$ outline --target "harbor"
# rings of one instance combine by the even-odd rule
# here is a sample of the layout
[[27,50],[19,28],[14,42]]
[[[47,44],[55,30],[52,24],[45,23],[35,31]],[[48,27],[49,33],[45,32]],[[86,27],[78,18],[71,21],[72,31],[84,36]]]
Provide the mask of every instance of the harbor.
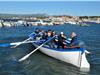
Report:
[[85,26],[89,26],[88,23],[91,22],[89,23],[99,24],[100,22],[100,17],[96,16],[97,17],[92,17],[92,19],[90,15],[90,18],[86,16],[85,17],[83,16],[84,17],[78,16],[65,16],[67,15],[61,16],[62,15],[56,16],[44,16],[42,15],[38,17],[22,17],[20,16],[16,17],[12,16],[11,18],[6,18],[6,17],[4,14],[5,18],[1,17],[0,22],[0,27],[8,27],[23,26],[42,26],[57,25],[62,25],[67,24],[74,25]]

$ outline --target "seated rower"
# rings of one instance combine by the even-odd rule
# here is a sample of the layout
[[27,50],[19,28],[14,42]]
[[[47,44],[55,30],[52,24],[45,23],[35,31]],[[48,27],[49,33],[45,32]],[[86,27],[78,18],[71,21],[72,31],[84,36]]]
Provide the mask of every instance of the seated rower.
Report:
[[[50,28],[47,32],[46,30],[44,37],[43,35],[43,39],[47,40],[46,41],[50,39],[54,36],[55,36],[55,31],[52,31]],[[55,44],[54,39],[47,43],[48,46],[52,48],[55,48]]]
[[44,30],[41,30],[37,28],[35,31],[36,35],[35,39],[37,40],[41,40],[44,34]]
[[58,47],[56,48],[60,48],[60,47],[64,49],[64,46],[67,44],[65,43],[66,37],[65,35],[62,31],[58,37]]
[[41,29],[39,33],[40,37],[40,40],[44,38],[43,37],[45,36],[45,34],[44,30]]
[[[46,36],[46,40],[48,40],[52,38],[52,30],[48,30]],[[50,46],[48,47],[53,47],[52,42],[51,41],[46,44]]]
[[77,34],[74,32],[72,32],[70,36],[70,46],[78,46],[79,44],[77,37]]
[[52,43],[53,48],[57,48],[58,37],[55,31],[52,31],[52,37],[55,36],[55,38],[51,41]]
[[39,34],[40,30],[39,28],[36,28],[35,31],[36,34]]

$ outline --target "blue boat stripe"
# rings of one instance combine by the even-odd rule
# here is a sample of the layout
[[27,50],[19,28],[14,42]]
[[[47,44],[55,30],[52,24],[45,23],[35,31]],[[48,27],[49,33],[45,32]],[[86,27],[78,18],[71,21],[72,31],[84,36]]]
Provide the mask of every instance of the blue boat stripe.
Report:
[[[81,54],[83,54],[85,49],[81,47],[82,48],[68,48],[62,49],[52,48],[44,46],[42,47],[47,48],[53,50],[62,52],[66,52],[77,51],[81,51]],[[34,44],[39,45],[37,43]]]

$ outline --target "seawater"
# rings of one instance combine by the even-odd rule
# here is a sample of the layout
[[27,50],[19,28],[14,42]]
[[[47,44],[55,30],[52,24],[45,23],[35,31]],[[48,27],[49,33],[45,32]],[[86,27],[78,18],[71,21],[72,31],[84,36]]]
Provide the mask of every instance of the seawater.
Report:
[[[17,62],[18,58],[19,59],[33,50],[34,50],[34,48],[32,44],[23,44],[15,48],[7,47],[0,47],[0,75],[100,75],[100,26],[99,24],[95,25],[87,26],[82,27],[82,26],[67,25],[53,26],[40,26],[38,27],[46,30],[48,29],[52,29],[54,30],[58,33],[60,33],[62,30],[69,38],[70,33],[74,31],[75,32],[76,32],[79,38],[84,45],[85,48],[90,52],[92,53],[87,56],[89,62],[91,66],[90,71],[88,72],[81,72],[75,67],[67,63],[65,63],[63,62],[50,57],[38,51],[37,51],[33,54],[26,60],[22,62]],[[23,40],[27,39],[29,34],[33,32],[36,27],[37,27],[39,26],[34,26],[32,27],[18,27],[4,28],[0,28],[0,44],[3,43],[7,43],[23,41]]]

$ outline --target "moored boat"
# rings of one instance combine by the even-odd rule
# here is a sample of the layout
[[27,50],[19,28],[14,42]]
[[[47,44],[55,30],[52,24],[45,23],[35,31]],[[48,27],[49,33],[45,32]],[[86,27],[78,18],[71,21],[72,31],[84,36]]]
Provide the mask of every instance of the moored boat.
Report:
[[[45,45],[41,47],[40,50],[41,52],[47,55],[57,59],[71,64],[81,69],[82,70],[88,70],[89,72],[90,66],[90,65],[87,60],[86,57],[86,53],[87,51],[83,48],[80,47],[80,48],[75,47],[77,48],[67,48],[63,49],[51,48],[47,45]],[[34,46],[37,47],[40,45],[37,43],[33,43]]]

